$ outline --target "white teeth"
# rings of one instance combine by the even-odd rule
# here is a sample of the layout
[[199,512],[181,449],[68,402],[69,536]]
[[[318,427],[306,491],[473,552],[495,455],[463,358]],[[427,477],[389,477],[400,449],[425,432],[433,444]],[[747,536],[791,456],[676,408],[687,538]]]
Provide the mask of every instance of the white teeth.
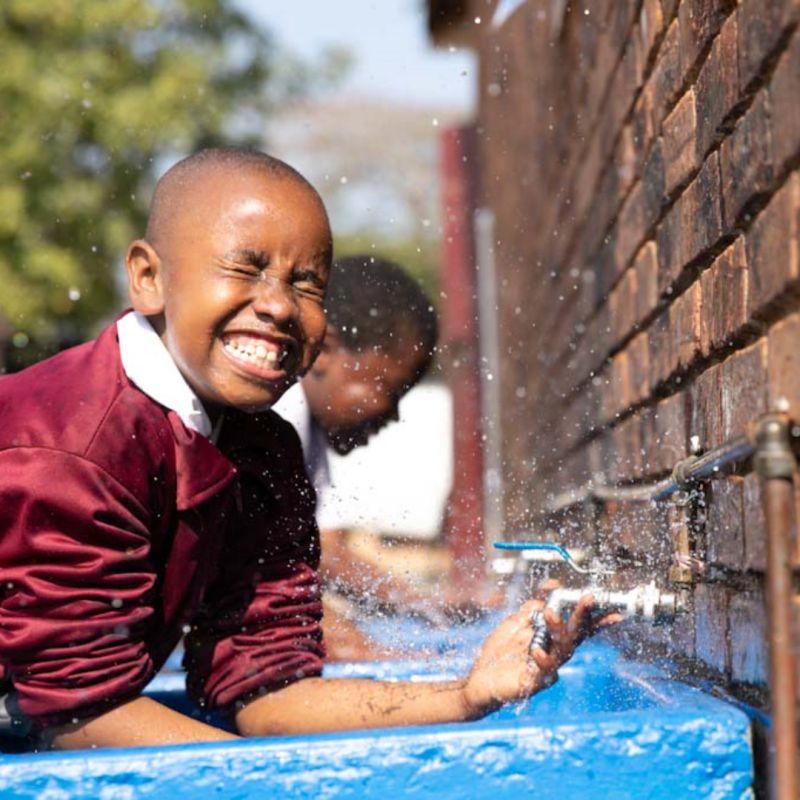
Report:
[[256,364],[262,365],[266,362],[273,365],[283,360],[286,355],[286,351],[282,349],[279,352],[273,349],[269,349],[263,344],[255,344],[248,342],[230,340],[223,343],[224,347],[238,358]]

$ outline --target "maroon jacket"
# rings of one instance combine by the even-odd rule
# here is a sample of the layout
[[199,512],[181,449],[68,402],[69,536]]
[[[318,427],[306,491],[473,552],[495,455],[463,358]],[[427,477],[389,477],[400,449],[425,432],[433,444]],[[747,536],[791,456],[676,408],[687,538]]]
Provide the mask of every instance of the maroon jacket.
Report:
[[15,690],[20,709],[41,727],[93,715],[138,695],[186,631],[189,690],[208,708],[223,708],[252,695],[321,671],[323,653],[320,628],[321,608],[317,578],[318,544],[313,491],[305,475],[300,444],[292,427],[271,412],[252,416],[229,411],[217,446],[183,425],[176,413],[157,404],[129,381],[121,365],[114,324],[97,339],[0,381],[0,685]]

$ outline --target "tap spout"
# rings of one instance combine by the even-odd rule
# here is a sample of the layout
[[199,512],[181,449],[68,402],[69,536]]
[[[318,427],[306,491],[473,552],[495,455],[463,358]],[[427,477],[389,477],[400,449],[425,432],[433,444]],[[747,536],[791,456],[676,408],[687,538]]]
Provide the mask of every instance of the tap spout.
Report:
[[[659,624],[672,621],[682,609],[678,596],[674,593],[661,591],[652,583],[637,586],[625,591],[603,589],[591,586],[579,589],[558,588],[551,592],[545,607],[553,610],[560,616],[565,616],[574,610],[580,598],[590,593],[595,599],[595,614],[602,615],[617,612],[624,614],[626,618],[644,621],[654,624]],[[543,611],[535,611],[532,618],[534,632],[531,643],[531,648],[539,647],[546,650],[550,647],[549,635]]]

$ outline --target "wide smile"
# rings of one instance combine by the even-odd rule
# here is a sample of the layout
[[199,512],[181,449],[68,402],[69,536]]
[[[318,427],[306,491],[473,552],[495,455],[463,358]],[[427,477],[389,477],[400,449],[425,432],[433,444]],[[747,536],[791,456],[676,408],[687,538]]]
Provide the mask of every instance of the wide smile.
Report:
[[233,332],[222,335],[222,349],[226,356],[247,376],[264,381],[273,381],[288,378],[293,360],[294,349],[293,342],[282,340],[251,332]]

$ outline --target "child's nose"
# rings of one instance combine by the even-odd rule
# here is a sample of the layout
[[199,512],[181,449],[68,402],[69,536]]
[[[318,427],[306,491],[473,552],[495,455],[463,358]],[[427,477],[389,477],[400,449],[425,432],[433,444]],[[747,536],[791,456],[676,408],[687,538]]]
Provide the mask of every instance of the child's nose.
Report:
[[297,305],[293,289],[289,284],[277,277],[265,275],[258,283],[253,304],[254,310],[258,314],[272,317],[277,322],[289,320],[295,317],[297,312]]

